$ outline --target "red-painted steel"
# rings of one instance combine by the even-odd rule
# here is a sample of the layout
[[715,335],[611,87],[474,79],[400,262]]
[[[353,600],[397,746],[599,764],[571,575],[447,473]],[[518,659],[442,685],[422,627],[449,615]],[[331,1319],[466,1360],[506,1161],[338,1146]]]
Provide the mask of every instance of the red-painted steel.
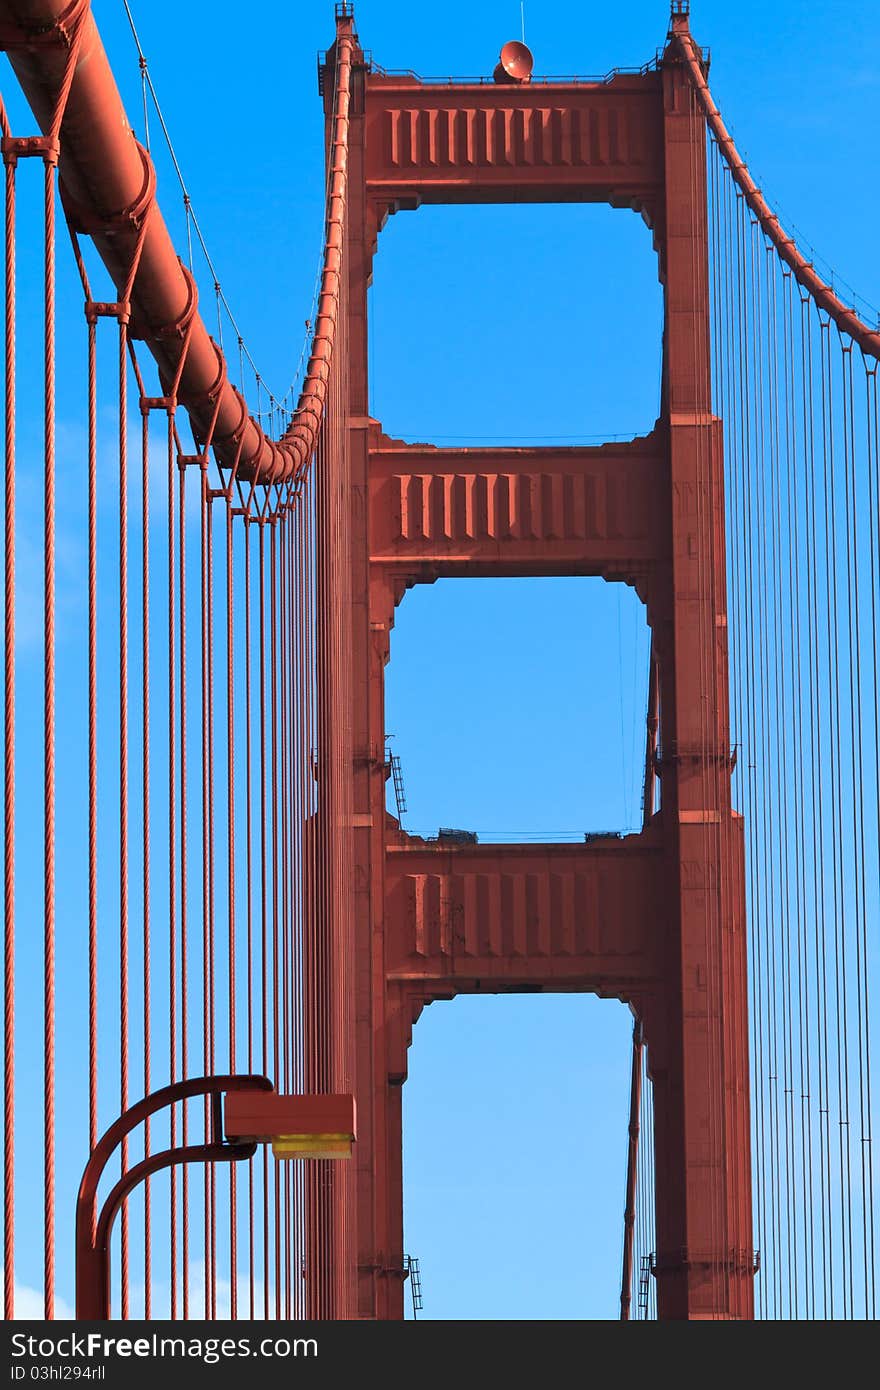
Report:
[[93,1147],[82,1176],[77,1201],[76,1230],[76,1314],[79,1319],[106,1320],[111,1316],[110,1239],[114,1220],[130,1191],[164,1168],[182,1164],[244,1161],[253,1156],[257,1142],[239,1141],[223,1144],[222,1113],[212,1112],[210,1140],[200,1145],[188,1145],[149,1156],[121,1177],[106,1198],[98,1214],[97,1197],[99,1182],[113,1153],[132,1131],[149,1121],[149,1117],[192,1097],[203,1096],[217,1103],[223,1094],[231,1092],[272,1092],[272,1081],[261,1075],[222,1075],[194,1078],[167,1086],[127,1108]]
[[784,234],[778,215],[773,212],[757,186],[726,127],[709,89],[700,52],[689,31],[685,16],[673,17],[672,34],[684,61],[707,122],[723,154],[728,167],[752,212],[784,263],[790,267],[797,281],[834,323],[867,353],[874,357],[880,357],[880,332],[869,327],[854,309],[846,305],[818,273],[799,249],[794,239]]
[[[400,1094],[412,1025],[423,1004],[465,990],[583,988],[627,1000],[643,1025],[655,1101],[658,1244],[655,1263],[660,1317],[751,1317],[753,1271],[749,1171],[748,1078],[742,825],[731,809],[724,596],[721,428],[711,413],[704,126],[692,94],[688,69],[670,49],[657,70],[594,84],[434,86],[365,69],[363,108],[354,113],[348,231],[357,244],[372,249],[387,214],[429,201],[467,202],[582,198],[638,207],[652,226],[667,297],[662,418],[650,439],[592,450],[438,450],[388,441],[367,417],[366,297],[371,254],[353,267],[349,375],[353,416],[365,416],[351,435],[355,491],[370,490],[370,516],[354,510],[348,564],[357,578],[355,747],[364,750],[354,803],[359,869],[371,888],[359,901],[358,955],[371,983],[357,1002],[358,1107],[366,1113],[359,1145],[359,1308],[361,1317],[402,1317]],[[408,585],[444,574],[600,574],[636,585],[653,631],[656,701],[662,713],[662,803],[641,835],[582,847],[427,845],[402,833],[384,812],[384,765],[371,751],[384,746],[383,684],[395,608]]]
[[[590,991],[629,1004],[635,1016],[621,1316],[631,1316],[643,1057],[655,1112],[656,1247],[640,1251],[656,1280],[659,1317],[751,1317],[756,1260],[751,1212],[744,824],[732,805],[723,438],[712,387],[713,305],[706,126],[763,234],[821,316],[875,357],[880,338],[838,299],[786,237],[747,172],[711,99],[684,4],[676,0],[669,44],[658,64],[604,82],[530,82],[531,56],[509,44],[501,55],[511,80],[438,85],[373,67],[357,42],[351,5],[340,4],[324,85],[329,195],[323,267],[310,359],[292,425],[270,441],[231,384],[199,314],[194,280],[175,257],[146,152],[134,140],[87,0],[0,0],[0,37],[44,135],[16,139],[0,113],[6,167],[4,1260],[7,1316],[14,1316],[16,165],[31,156],[43,162],[45,337],[39,406],[44,420],[42,1156],[45,1315],[53,1316],[56,1272],[55,168],[59,171],[87,308],[87,1097],[90,1157],[77,1208],[78,1314],[108,1317],[109,1237],[120,1209],[120,1309],[129,1313],[133,1243],[128,1194],[143,1181],[145,1315],[156,1313],[150,1289],[155,1250],[168,1260],[171,1315],[216,1317],[229,1258],[230,1314],[239,1315],[241,1245],[247,1245],[248,1311],[265,1317],[402,1318],[402,1092],[413,1025],[425,1005],[463,992]],[[438,449],[389,439],[369,416],[367,292],[378,235],[389,215],[432,202],[599,201],[639,210],[651,230],[666,298],[661,413],[654,431],[596,449]],[[406,834],[386,810],[384,675],[395,612],[408,587],[443,575],[601,575],[634,586],[652,629],[642,832],[573,846],[430,842]],[[100,657],[106,638],[98,583],[97,331],[101,318],[116,319],[118,561],[111,604],[114,671],[107,691],[118,719],[114,843],[110,856],[98,833]],[[119,1028],[113,1102],[124,1112],[100,1141],[99,961],[108,926],[97,897],[100,863],[110,861],[120,900],[111,922],[118,991],[102,1015]],[[353,1163],[248,1164],[246,1201],[232,1171],[282,1118],[297,1143],[304,1135],[342,1136]],[[150,413],[168,418],[162,607],[150,602],[156,505],[150,493]],[[167,963],[169,1085],[153,1094],[157,915]],[[167,624],[167,747],[157,754],[149,720],[158,693],[150,634]],[[142,413],[139,510],[129,484],[128,394],[133,376]],[[95,302],[78,241],[91,236],[115,284],[116,301]],[[140,671],[133,674],[128,609],[130,551],[139,564]],[[167,866],[150,845],[154,778],[167,788]],[[149,1182],[171,1167],[168,1231],[157,1237]],[[218,1092],[235,1089],[282,1092],[268,1105],[230,1100],[221,1144]],[[130,1066],[142,1026],[145,1101],[129,1109]],[[113,1149],[121,1170],[100,1218],[97,1182]],[[870,488],[876,473],[876,371],[868,386]],[[190,1142],[193,1117],[183,1097],[204,1100],[209,1143]],[[149,396],[137,339],[158,363],[160,394]],[[186,455],[175,421],[185,407],[199,451]],[[149,1127],[160,1106],[170,1106],[168,1148]],[[129,930],[136,881],[143,887],[138,937]],[[852,355],[844,456],[851,467]],[[204,1260],[203,1303],[196,1301],[194,1262]],[[144,1124],[143,1154],[128,1153],[135,1127]]]
[[628,1131],[626,1189],[624,1219],[624,1244],[621,1289],[621,1320],[630,1320],[632,1299],[634,1240],[636,1213],[636,1203],[643,1059],[643,1044],[641,1026],[637,1021],[633,1031],[630,1108]]
[[[352,1086],[344,1014],[351,991],[334,989],[349,967],[350,875],[346,656],[346,578],[323,538],[345,535],[347,406],[340,372],[330,372],[335,343],[345,339],[344,226],[351,34],[341,22],[333,94],[325,262],[311,354],[296,416],[283,442],[270,445],[226,382],[221,357],[198,318],[194,283],[178,263],[154,199],[152,168],[131,135],[88,6],[0,5],[0,34],[46,136],[14,138],[3,116],[7,241],[15,251],[15,171],[20,160],[34,156],[45,164],[45,350],[44,659],[44,865],[43,1035],[44,1298],[47,1317],[54,1312],[56,1232],[56,1024],[68,990],[55,991],[54,751],[55,173],[58,162],[85,299],[88,367],[88,757],[83,802],[88,804],[88,1112],[93,1148],[108,1093],[98,1033],[117,1017],[119,1061],[111,1090],[126,1109],[138,1022],[143,1024],[145,1089],[155,1073],[155,868],[166,875],[170,1087],[188,1089],[193,1070],[214,1070],[225,1051],[231,1071],[241,1055],[243,1001],[248,1065],[257,1051],[281,1085],[349,1095]],[[221,1250],[228,1246],[230,1313],[238,1314],[238,1254],[243,1237],[251,1273],[250,1312],[261,1245],[264,1315],[350,1316],[350,1180],[248,1165],[247,1230],[234,1174],[225,1185],[206,1150],[204,1179],[196,1180],[168,1154],[193,1154],[191,1108],[175,1103],[167,1116],[171,1147],[158,1154],[148,1115],[141,1137],[121,1133],[119,1312],[129,1315],[137,1265],[132,1232],[143,1223],[144,1313],[155,1312],[151,1287],[155,1253],[169,1264],[170,1314],[218,1316]],[[14,526],[6,530],[6,765],[4,1167],[5,1304],[14,1315],[15,1158],[14,643]],[[116,596],[97,586],[97,340],[102,318],[117,320],[118,463]],[[158,506],[150,490],[150,415],[157,410],[167,417],[167,756],[150,736],[157,680],[150,660],[152,519]],[[106,693],[119,714],[117,845],[98,835],[98,708]],[[15,254],[6,263],[6,510],[15,507]],[[243,731],[237,684],[245,674],[247,856],[244,884],[235,861],[240,835],[234,756]],[[116,300],[96,302],[78,243],[91,234],[115,281]],[[167,787],[167,868],[151,850],[151,780],[159,770]],[[140,505],[130,488],[128,421],[132,375],[142,411]],[[99,1003],[99,959],[110,929],[119,961],[118,992],[109,1009]],[[140,567],[140,671],[135,679],[129,618],[131,547]],[[169,1227],[157,1230],[151,1203],[151,1181],[170,1162]],[[100,909],[97,883],[106,861],[121,890],[115,921]],[[236,901],[246,898],[248,998],[241,1000]],[[200,775],[201,872],[193,873],[188,817]],[[114,676],[100,675],[108,597],[117,629]],[[200,451],[186,455],[176,428],[177,408],[186,401]],[[145,382],[136,335],[145,336],[159,366],[159,394]],[[233,622],[241,552],[235,538],[244,538],[245,630]],[[317,956],[308,946],[318,988],[304,993],[304,936],[314,930]],[[138,880],[142,883],[142,962],[131,925]],[[253,745],[259,748],[260,815],[252,816]],[[195,1304],[194,1260],[204,1251],[204,1303]],[[259,642],[252,642],[251,591],[259,587]],[[225,717],[225,777],[219,772],[222,713]],[[251,526],[259,528],[258,556],[247,543]],[[126,1196],[143,1178],[132,1215]],[[315,920],[305,924],[303,903],[307,892]],[[318,1253],[302,1274],[307,1242]],[[192,718],[201,718],[202,738],[192,738]],[[189,512],[196,504],[196,556]],[[193,656],[202,666],[193,690]],[[129,833],[141,810],[141,835]]]
[[[15,501],[16,357],[15,318],[16,268],[15,169],[8,161],[5,167],[5,414],[4,600],[4,1108],[4,1270],[15,1270],[14,1150],[15,1128],[15,683]],[[4,1318],[8,1320],[14,1316],[13,1282],[6,1275],[4,1283]],[[3,109],[2,135],[9,136],[9,126]]]
[[[337,317],[345,200],[350,59],[348,42],[343,36],[337,50],[335,130],[331,131],[328,210],[324,261],[310,358],[292,425],[278,442],[268,439],[228,377],[223,353],[208,333],[198,311],[198,294],[193,278],[179,260],[155,199],[155,180],[151,158],[134,137],[87,0],[5,0],[0,7],[0,39],[42,129],[48,132],[66,74],[72,79],[61,126],[59,164],[67,214],[73,228],[92,237],[122,298],[130,305],[133,334],[144,338],[156,359],[166,392],[177,382],[177,395],[202,439],[211,438],[219,459],[244,477],[275,483],[298,476],[307,468],[315,449],[326,399]],[[135,245],[143,235],[140,263],[128,294],[123,294]],[[69,73],[67,59],[74,38],[77,44],[76,67]]]
[[650,573],[667,553],[668,542],[661,527],[663,438],[659,432],[625,443],[586,448],[437,448],[389,440],[374,423],[370,435],[370,558],[402,593],[406,583],[458,576],[583,574],[627,581],[643,592]]

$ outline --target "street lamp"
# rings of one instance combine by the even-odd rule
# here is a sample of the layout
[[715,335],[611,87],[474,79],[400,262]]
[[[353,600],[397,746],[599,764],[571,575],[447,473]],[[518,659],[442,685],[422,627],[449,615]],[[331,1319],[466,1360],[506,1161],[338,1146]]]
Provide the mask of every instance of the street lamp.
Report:
[[[251,1159],[260,1143],[270,1143],[278,1159],[350,1158],[355,1137],[355,1109],[353,1096],[329,1095],[277,1095],[268,1077],[249,1074],[189,1078],[156,1091],[126,1110],[101,1137],[87,1161],[78,1193],[76,1217],[76,1319],[108,1321],[111,1315],[110,1276],[110,1245],[113,1223],[124,1200],[138,1184],[165,1168],[187,1163],[232,1162]],[[152,1154],[121,1175],[98,1213],[97,1190],[106,1165],[124,1137],[156,1112],[198,1096],[210,1097],[209,1137],[204,1144],[179,1146]]]

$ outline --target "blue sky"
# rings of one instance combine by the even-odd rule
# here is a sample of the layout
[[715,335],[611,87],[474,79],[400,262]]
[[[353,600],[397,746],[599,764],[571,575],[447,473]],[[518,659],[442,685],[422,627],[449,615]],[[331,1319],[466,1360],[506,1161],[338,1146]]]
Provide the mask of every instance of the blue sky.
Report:
[[[617,1315],[631,1019],[623,1006],[588,998],[546,996],[452,1001],[426,1009],[415,1031],[405,1103],[406,1246],[421,1262],[426,1318],[603,1318]],[[371,297],[371,409],[391,435],[437,442],[576,442],[649,430],[658,410],[661,305],[649,233],[629,212],[572,206],[424,209],[393,218],[381,237]],[[632,592],[589,580],[441,581],[405,596],[392,638],[387,724],[403,766],[412,832],[433,833],[440,824],[545,837],[638,825],[647,646],[643,613]],[[333,41],[332,4],[264,2],[258,14],[222,0],[209,6],[138,0],[133,10],[180,163],[225,293],[264,377],[280,393],[295,374],[321,246],[323,183],[322,111],[316,88],[315,53]],[[876,144],[880,18],[875,5],[705,0],[692,6],[691,29],[712,51],[712,91],[762,190],[821,256],[868,300],[878,304]],[[357,0],[360,38],[381,65],[433,75],[490,73],[505,39],[519,36],[519,3],[449,1],[443,7]],[[662,0],[599,7],[527,2],[526,33],[539,72],[595,74],[644,62],[664,40],[668,11]],[[94,11],[133,122],[141,133],[138,67],[121,0],[94,0]],[[160,202],[183,250],[183,214],[168,162],[157,148]]]

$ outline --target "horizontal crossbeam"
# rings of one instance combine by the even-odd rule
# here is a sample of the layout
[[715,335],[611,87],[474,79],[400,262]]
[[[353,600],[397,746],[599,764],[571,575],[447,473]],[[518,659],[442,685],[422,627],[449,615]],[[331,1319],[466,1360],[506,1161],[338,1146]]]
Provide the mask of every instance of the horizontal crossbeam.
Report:
[[402,836],[386,849],[386,972],[389,980],[425,985],[426,995],[539,989],[588,991],[626,999],[650,986],[655,974],[663,854],[661,838],[652,830],[624,838],[609,835],[584,845],[451,845]]
[[577,448],[444,448],[404,444],[375,433],[370,453],[371,562],[408,582],[430,582],[439,577],[473,575],[496,576],[592,575],[639,585],[666,556],[669,544],[663,530],[663,452],[655,434],[629,442]]

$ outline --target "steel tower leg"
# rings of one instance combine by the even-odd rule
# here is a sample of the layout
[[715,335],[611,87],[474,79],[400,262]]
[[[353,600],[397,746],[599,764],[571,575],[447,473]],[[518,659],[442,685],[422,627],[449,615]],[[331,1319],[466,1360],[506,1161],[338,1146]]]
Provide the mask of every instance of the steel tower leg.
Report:
[[650,615],[660,664],[662,822],[666,846],[668,886],[663,1005],[646,1022],[649,1066],[654,1084],[658,1308],[660,1318],[749,1318],[754,1315],[748,1086],[746,931],[742,821],[732,809],[729,729],[722,430],[711,409],[705,129],[683,68],[668,61],[664,67],[665,225],[661,265],[665,289],[664,404],[669,454],[669,564]]

